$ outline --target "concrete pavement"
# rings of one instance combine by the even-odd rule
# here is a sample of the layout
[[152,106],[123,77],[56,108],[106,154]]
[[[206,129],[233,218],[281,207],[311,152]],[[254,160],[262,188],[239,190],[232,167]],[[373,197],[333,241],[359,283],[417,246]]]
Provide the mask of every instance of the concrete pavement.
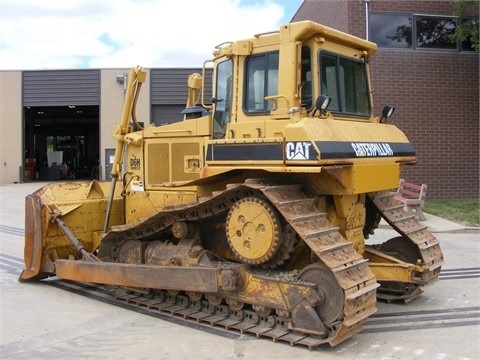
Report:
[[[428,226],[428,230],[433,233],[480,233],[480,228],[476,227],[470,227],[436,216],[424,212],[426,219],[425,221],[420,221],[421,224]],[[380,228],[385,229],[391,228],[383,219],[380,224]]]
[[[294,358],[338,360],[349,359],[478,359],[480,338],[480,233],[429,214],[425,223],[439,240],[446,259],[439,282],[426,290],[422,296],[408,304],[395,304],[377,303],[378,312],[370,319],[362,332],[333,348],[327,346],[310,351],[302,347],[291,347],[286,344],[239,334],[233,336],[163,317],[156,317],[132,311],[97,298],[76,293],[56,279],[34,283],[20,283],[16,280],[22,269],[24,214],[23,202],[25,195],[32,192],[42,185],[37,183],[0,186],[0,280],[1,284],[0,307],[0,359],[99,359],[290,359]],[[380,242],[397,235],[383,222],[370,241]]]

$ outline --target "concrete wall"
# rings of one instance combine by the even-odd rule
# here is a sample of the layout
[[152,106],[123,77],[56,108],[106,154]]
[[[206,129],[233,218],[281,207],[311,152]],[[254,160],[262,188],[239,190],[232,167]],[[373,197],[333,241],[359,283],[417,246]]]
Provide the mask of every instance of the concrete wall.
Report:
[[22,71],[0,71],[0,124],[1,128],[0,133],[0,185],[12,183],[20,181],[20,175],[19,167],[23,165],[22,146],[23,120],[21,84],[22,84]]

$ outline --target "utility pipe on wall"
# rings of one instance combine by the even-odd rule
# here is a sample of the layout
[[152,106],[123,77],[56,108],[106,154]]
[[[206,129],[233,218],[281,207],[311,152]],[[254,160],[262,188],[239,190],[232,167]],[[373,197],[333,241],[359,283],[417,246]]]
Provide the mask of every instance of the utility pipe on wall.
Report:
[[370,0],[365,0],[365,31],[366,31],[365,35],[365,39],[368,40],[369,40],[369,4]]

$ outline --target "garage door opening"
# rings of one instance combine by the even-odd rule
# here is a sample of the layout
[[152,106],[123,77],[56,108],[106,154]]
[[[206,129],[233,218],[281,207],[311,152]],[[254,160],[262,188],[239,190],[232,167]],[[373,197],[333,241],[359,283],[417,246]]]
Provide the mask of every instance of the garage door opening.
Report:
[[47,181],[82,179],[99,179],[99,106],[82,106],[70,105],[68,106],[46,106],[24,107],[24,144],[25,162],[24,181],[38,180]]

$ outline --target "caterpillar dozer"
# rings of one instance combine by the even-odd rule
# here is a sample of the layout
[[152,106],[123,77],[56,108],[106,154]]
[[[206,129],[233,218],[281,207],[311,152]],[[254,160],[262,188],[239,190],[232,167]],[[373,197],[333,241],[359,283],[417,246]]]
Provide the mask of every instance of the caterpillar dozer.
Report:
[[[417,163],[414,149],[403,132],[388,120],[395,108],[386,105],[379,117],[373,114],[369,61],[377,50],[376,44],[310,21],[283,24],[278,31],[256,34],[250,39],[224,43],[215,48],[212,59],[204,63],[202,73],[189,75],[186,107],[176,123],[143,126],[136,118],[136,102],[148,72],[139,66],[130,71],[122,117],[112,133],[117,143],[110,181],[52,183],[25,197],[25,267],[19,281],[33,281],[52,276],[76,281],[104,284],[118,299],[233,330],[314,348],[326,342],[333,346],[357,333],[376,310],[377,298],[393,301],[409,301],[420,295],[425,287],[437,281],[444,258],[437,239],[395,200],[392,189],[397,188],[403,167]],[[381,244],[367,245],[366,239],[373,233],[382,217],[399,235]],[[207,68],[212,67],[212,98],[205,102]]]

